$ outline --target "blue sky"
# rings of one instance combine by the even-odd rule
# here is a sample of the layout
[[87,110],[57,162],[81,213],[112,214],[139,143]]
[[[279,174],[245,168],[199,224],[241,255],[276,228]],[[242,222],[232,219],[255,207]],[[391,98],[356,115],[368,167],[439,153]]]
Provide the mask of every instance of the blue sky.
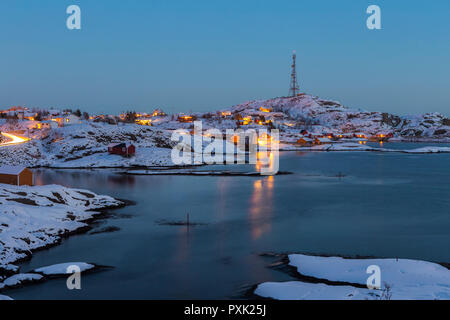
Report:
[[[404,114],[440,111],[450,117],[450,17],[450,0],[421,1],[407,0],[374,1],[355,0],[275,1],[257,0],[229,1],[207,0],[131,0],[127,1],[105,0],[68,1],[64,0],[2,0],[0,4],[0,106],[21,105],[31,106],[77,107],[93,112],[115,113],[126,109],[149,110],[157,106],[171,112],[205,111],[229,106],[249,100],[282,96],[288,94],[291,52],[296,49],[298,57],[298,70],[302,91],[326,98],[335,99],[350,107]],[[382,12],[382,30],[371,31],[366,28],[366,8],[371,4],[380,5]],[[80,5],[82,12],[82,29],[70,31],[66,27],[66,8],[72,4]]]

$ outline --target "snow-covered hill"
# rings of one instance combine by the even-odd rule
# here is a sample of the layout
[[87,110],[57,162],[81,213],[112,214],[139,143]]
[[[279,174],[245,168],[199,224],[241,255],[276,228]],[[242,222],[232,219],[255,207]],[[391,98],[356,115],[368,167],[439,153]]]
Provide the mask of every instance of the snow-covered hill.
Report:
[[[133,124],[115,125],[85,122],[83,124],[68,126],[46,131],[48,133],[23,144],[0,147],[0,164],[9,164],[13,161],[15,165],[22,165],[30,167],[44,166],[64,168],[93,167],[119,167],[142,166],[157,166],[170,164],[170,154],[171,150],[170,133],[146,126],[141,126]],[[134,158],[126,158],[116,155],[109,155],[107,151],[108,145],[117,142],[133,143],[139,150]]]
[[[318,130],[323,130],[330,129],[330,131],[346,133],[349,132],[360,132],[368,134],[387,133],[393,133],[396,137],[409,138],[450,138],[450,120],[437,113],[428,113],[423,115],[399,116],[387,113],[363,111],[350,109],[335,101],[325,100],[309,95],[303,95],[296,97],[288,97],[257,101],[253,101],[237,105],[231,108],[233,113],[239,113],[243,115],[252,114],[258,114],[259,109],[272,109],[273,113],[282,114],[278,121],[283,127],[283,123],[289,123],[298,128],[307,127],[314,131],[315,126]],[[263,113],[267,117],[271,118],[271,113]]]

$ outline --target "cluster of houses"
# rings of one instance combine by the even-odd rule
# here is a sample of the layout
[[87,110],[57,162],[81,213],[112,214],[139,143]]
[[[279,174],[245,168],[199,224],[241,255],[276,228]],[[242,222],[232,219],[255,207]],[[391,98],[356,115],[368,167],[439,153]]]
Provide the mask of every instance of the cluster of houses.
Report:
[[45,112],[39,112],[31,110],[26,107],[19,106],[15,106],[5,110],[0,111],[1,118],[12,119],[16,119],[22,121],[32,121],[35,129],[41,130],[44,129],[49,129],[66,126],[67,125],[77,124],[81,123],[80,117],[75,115],[70,112],[64,112],[57,110],[50,109]]
[[239,126],[272,126],[276,122],[278,122],[286,116],[280,112],[274,112],[272,108],[266,107],[261,107],[258,109],[249,111],[243,114],[236,112],[234,114],[230,111],[223,111],[219,112],[219,117],[225,119],[236,120]]
[[119,121],[133,121],[137,124],[147,126],[152,126],[152,124],[163,118],[167,117],[167,115],[163,110],[159,109],[155,109],[151,114],[147,113],[134,113],[136,112],[123,113],[119,115]]
[[356,139],[361,143],[366,143],[367,141],[374,142],[385,142],[392,138],[394,134],[390,133],[385,134],[381,133],[374,135],[367,135],[363,133],[323,133],[319,134],[315,133],[310,133],[306,130],[302,130],[299,139],[297,140],[297,144],[304,145],[317,145],[328,144],[342,140],[352,140]]
[[[130,122],[127,118],[127,114],[120,114],[119,116],[111,115],[96,115],[90,116],[88,115],[81,117],[81,113],[78,115],[69,111],[47,110],[44,112],[31,110],[25,107],[16,106],[0,112],[0,117],[4,119],[16,119],[22,121],[32,121],[30,129],[36,129],[40,130],[47,129],[52,129],[82,123],[82,119],[94,122],[102,122],[114,125],[120,122]],[[149,114],[145,113],[133,113],[133,119],[131,122],[141,125],[148,125],[150,126],[157,120],[167,116],[165,112],[160,109],[156,109],[153,113]]]
[[242,113],[234,111],[227,110],[219,111],[216,113],[209,113],[200,115],[196,114],[178,114],[175,120],[181,123],[191,123],[195,121],[200,117],[205,118],[209,118],[215,120],[231,120],[236,122],[240,126],[262,126],[266,125],[268,126],[272,125],[276,121],[280,120],[286,116],[282,113],[277,112],[273,112],[272,108],[261,107],[257,110],[252,110],[248,112]]
[[[24,107],[16,106],[0,112],[1,118],[8,119],[16,119],[22,121],[29,121],[30,129],[44,130],[45,129],[54,129],[60,127],[68,126],[76,124],[82,124],[81,117],[69,112],[62,112],[58,110],[48,110],[44,112],[41,111],[37,112]],[[0,168],[0,183],[23,185],[33,185],[33,178],[32,173],[29,169],[22,167],[17,167],[5,166]],[[109,145],[107,150],[109,154],[120,155],[126,157],[134,156],[136,152],[136,147],[131,144],[120,142]],[[113,124],[117,123],[119,117],[111,116],[98,115],[96,116],[86,117],[86,120],[94,122],[107,122]],[[145,114],[136,114],[136,123],[143,121],[148,117],[154,118],[168,116],[161,110],[157,108],[151,115]]]
[[32,112],[27,108],[19,106],[14,106],[6,110],[2,110],[0,113],[1,114],[1,118],[9,118],[14,117],[18,119],[19,120],[27,120],[34,121],[37,114],[34,112]]

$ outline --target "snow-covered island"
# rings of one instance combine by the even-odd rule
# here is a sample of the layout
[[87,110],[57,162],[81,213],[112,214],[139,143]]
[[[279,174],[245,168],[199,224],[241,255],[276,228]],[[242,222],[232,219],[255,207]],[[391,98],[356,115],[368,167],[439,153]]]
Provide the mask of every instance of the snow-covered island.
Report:
[[73,189],[55,185],[37,186],[33,187],[25,186],[0,185],[0,290],[6,287],[12,287],[27,282],[41,281],[42,276],[53,270],[42,269],[30,274],[20,274],[18,267],[14,264],[24,259],[31,257],[33,251],[57,245],[63,237],[73,233],[80,232],[88,227],[89,221],[109,208],[117,208],[124,205],[123,202],[108,196],[98,195],[86,190]]
[[[270,282],[259,284],[256,288],[254,293],[261,297],[282,300],[423,300],[450,300],[450,270],[439,264],[423,261],[403,259],[347,259],[339,257],[329,257],[311,256],[300,254],[290,254],[288,258],[290,267],[294,268],[298,276],[299,281],[279,282]],[[377,266],[380,271],[380,289],[368,289],[367,280],[372,274],[367,272],[370,266]]]
[[[32,167],[74,168],[149,167],[173,166],[170,155],[171,149],[175,144],[170,138],[173,131],[177,129],[193,130],[195,120],[202,121],[203,130],[215,128],[223,132],[227,129],[280,129],[280,145],[282,150],[297,150],[301,148],[317,151],[341,151],[345,150],[376,151],[365,146],[366,141],[393,141],[450,142],[450,119],[438,113],[430,113],[414,116],[399,116],[391,114],[350,109],[335,101],[321,99],[307,94],[301,94],[294,97],[285,97],[259,101],[251,101],[221,110],[202,113],[168,115],[159,109],[149,113],[129,112],[118,115],[89,115],[78,110],[74,111],[45,110],[14,107],[0,112],[0,130],[3,135],[0,144],[0,164],[9,164],[14,159],[14,164]],[[108,146],[112,143],[132,144],[138,149],[132,158],[108,153]],[[421,153],[449,152],[445,149],[438,146],[420,149]],[[357,143],[361,146],[340,147],[344,143]]]

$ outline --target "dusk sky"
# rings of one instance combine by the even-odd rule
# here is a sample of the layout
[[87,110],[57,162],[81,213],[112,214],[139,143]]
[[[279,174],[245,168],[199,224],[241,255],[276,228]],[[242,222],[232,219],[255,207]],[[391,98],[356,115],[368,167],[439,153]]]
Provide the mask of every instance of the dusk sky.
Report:
[[[318,0],[314,1],[290,0],[267,1],[263,0],[226,1],[204,0],[183,1],[179,0],[122,1],[90,0],[81,1],[49,0],[32,1],[18,0],[1,0],[0,5],[0,67],[0,106],[24,105],[30,107],[80,108],[90,112],[115,113],[125,110],[150,111],[155,107],[161,107],[167,112],[182,112],[215,110],[250,100],[288,95],[291,57],[293,49],[297,51],[299,81],[302,92],[337,100],[350,107],[404,114],[440,112],[450,117],[450,0],[411,1]],[[372,4],[380,5],[382,12],[382,30],[368,30],[366,26],[366,8]],[[82,30],[66,29],[66,8],[72,4],[80,5],[82,12]]]

